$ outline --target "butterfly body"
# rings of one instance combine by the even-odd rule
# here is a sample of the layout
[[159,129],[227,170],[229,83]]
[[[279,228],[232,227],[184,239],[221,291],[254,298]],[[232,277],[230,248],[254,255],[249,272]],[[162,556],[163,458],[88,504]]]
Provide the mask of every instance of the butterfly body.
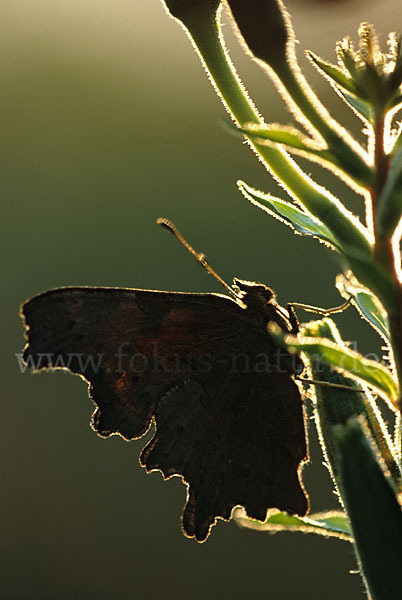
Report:
[[301,515],[308,510],[308,500],[300,480],[300,469],[307,456],[303,408],[298,388],[292,377],[304,368],[300,358],[279,347],[266,327],[271,320],[285,331],[293,331],[292,321],[287,312],[278,305],[271,290],[261,284],[236,280],[235,284],[241,293],[241,302],[219,294],[192,294],[116,288],[61,288],[36,296],[24,304],[22,311],[27,328],[27,343],[23,360],[35,370],[64,368],[85,378],[90,383],[90,394],[96,406],[91,425],[102,436],[118,434],[128,440],[142,437],[154,421],[156,428],[155,435],[142,451],[140,461],[147,470],[160,470],[165,478],[179,474],[188,485],[188,495],[183,517],[183,529],[186,535],[203,542],[217,518],[229,519],[234,506],[244,506],[250,517],[264,521],[268,509],[273,508]]

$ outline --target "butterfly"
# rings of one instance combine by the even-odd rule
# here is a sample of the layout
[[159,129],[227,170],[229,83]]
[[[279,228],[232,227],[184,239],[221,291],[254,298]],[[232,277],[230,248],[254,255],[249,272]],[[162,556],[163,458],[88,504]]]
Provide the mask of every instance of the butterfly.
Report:
[[226,295],[210,293],[189,293],[120,288],[68,287],[51,290],[34,297],[23,304],[21,311],[25,323],[27,343],[22,358],[34,371],[64,368],[89,382],[89,394],[96,407],[90,426],[100,435],[106,437],[117,434],[128,440],[140,438],[154,425],[154,435],[141,452],[140,463],[147,471],[160,470],[165,479],[179,475],[188,488],[182,520],[183,534],[203,542],[218,518],[229,521],[234,507],[243,506],[250,517],[264,522],[270,509],[282,510],[291,514],[304,515],[308,511],[309,501],[301,480],[301,468],[308,457],[303,402],[294,378],[304,367],[299,356],[279,347],[267,326],[273,321],[285,332],[294,332],[297,327],[292,311],[279,306],[272,290],[263,284],[235,279],[233,289],[234,299]]

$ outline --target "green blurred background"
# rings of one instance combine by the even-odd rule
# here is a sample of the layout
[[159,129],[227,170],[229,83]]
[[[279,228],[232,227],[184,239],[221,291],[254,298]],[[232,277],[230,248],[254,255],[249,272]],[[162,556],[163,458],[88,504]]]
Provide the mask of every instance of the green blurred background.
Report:
[[[336,600],[362,597],[360,578],[348,571],[355,568],[352,549],[343,542],[292,534],[267,536],[221,522],[203,546],[182,537],[179,520],[186,490],[177,478],[165,483],[159,474],[146,475],[137,462],[142,442],[126,443],[120,439],[101,440],[88,427],[91,410],[84,381],[63,373],[44,375],[21,374],[15,356],[23,347],[23,333],[17,310],[21,302],[40,291],[62,285],[123,286],[188,291],[223,291],[172,238],[154,224],[159,215],[171,218],[228,282],[234,275],[264,282],[275,288],[282,303],[291,300],[329,306],[340,302],[332,283],[338,269],[323,247],[292,235],[290,231],[247,203],[236,190],[235,181],[240,177],[252,185],[282,195],[250,151],[219,124],[224,114],[182,30],[167,16],[158,0],[2,0],[0,11],[0,67],[2,86],[0,100],[3,287],[2,292],[2,378],[0,596],[4,600],[122,598],[242,598],[256,595],[277,600],[299,598]],[[288,0],[300,43],[299,56],[326,104],[359,133],[359,126],[301,55],[306,47],[331,60],[335,41],[349,32],[354,36],[360,20],[374,22],[383,38],[389,30],[402,29],[402,9],[399,0],[331,2]],[[267,77],[238,49],[228,25],[225,30],[240,72],[267,120],[292,122]],[[337,506],[316,443],[312,439],[312,463],[304,471],[314,511]],[[351,311],[337,318],[346,339],[358,339],[362,351],[378,350],[378,341]],[[361,200],[316,167],[307,167],[361,215]]]

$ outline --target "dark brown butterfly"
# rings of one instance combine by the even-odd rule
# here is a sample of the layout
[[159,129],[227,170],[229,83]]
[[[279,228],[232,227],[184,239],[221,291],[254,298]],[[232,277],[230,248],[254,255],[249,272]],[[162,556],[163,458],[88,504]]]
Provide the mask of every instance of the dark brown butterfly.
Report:
[[268,322],[274,322],[284,331],[294,331],[296,326],[292,313],[279,306],[272,291],[265,285],[235,279],[234,298],[218,294],[197,294],[114,288],[71,287],[48,291],[27,301],[22,308],[28,342],[24,352],[24,361],[35,370],[64,368],[85,378],[90,383],[90,395],[96,406],[91,427],[103,437],[118,434],[127,440],[143,437],[154,421],[156,429],[154,436],[141,453],[140,461],[147,471],[161,470],[165,479],[178,474],[189,487],[182,520],[184,533],[201,541],[205,540],[217,518],[230,519],[233,507],[242,506],[250,517],[264,521],[268,510],[273,508],[304,516],[308,509],[308,500],[300,479],[301,465],[307,458],[304,411],[298,387],[292,378],[304,369],[300,358],[279,347],[267,329]]

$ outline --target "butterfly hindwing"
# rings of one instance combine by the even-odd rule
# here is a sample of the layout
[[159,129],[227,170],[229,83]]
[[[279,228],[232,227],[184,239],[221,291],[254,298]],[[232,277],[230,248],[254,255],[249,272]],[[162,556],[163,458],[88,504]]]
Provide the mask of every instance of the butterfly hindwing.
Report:
[[237,505],[244,506],[249,516],[264,521],[268,509],[273,507],[290,513],[305,514],[307,510],[307,499],[299,481],[298,470],[300,462],[306,458],[306,446],[304,434],[303,412],[297,385],[282,373],[268,379],[262,375],[238,373],[231,376],[229,382],[222,377],[201,383],[191,380],[169,393],[158,405],[155,416],[157,429],[154,437],[142,452],[141,461],[148,470],[161,469],[166,477],[179,473],[190,484],[188,500],[183,517],[183,527],[186,534],[204,540],[217,517],[229,519],[233,508]]

